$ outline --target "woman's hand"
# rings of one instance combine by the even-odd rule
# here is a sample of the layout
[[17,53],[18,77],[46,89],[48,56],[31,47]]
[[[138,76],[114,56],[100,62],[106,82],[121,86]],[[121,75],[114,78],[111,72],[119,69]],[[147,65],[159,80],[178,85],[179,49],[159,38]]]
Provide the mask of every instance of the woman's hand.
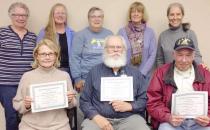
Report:
[[27,96],[24,98],[24,104],[26,109],[30,109],[31,108],[31,104],[32,100],[31,97]]
[[67,94],[69,104],[71,102],[72,102],[76,95],[76,93],[71,91],[68,91]]
[[80,82],[75,83],[75,87],[78,92],[81,92],[83,89],[85,81],[83,80],[78,81]]

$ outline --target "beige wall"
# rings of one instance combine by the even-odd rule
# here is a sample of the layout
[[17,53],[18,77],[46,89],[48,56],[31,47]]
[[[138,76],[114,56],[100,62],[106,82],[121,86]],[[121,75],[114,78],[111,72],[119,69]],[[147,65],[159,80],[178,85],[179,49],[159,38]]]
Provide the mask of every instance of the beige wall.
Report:
[[[87,26],[87,12],[90,7],[94,6],[98,6],[105,10],[105,17],[104,26],[110,29],[116,33],[118,29],[126,24],[127,12],[129,6],[134,0],[19,0],[24,2],[30,7],[31,15],[29,19],[28,28],[36,33],[38,33],[41,27],[45,26],[47,22],[48,18],[49,11],[53,4],[60,2],[65,4],[68,9],[69,17],[69,25],[76,31],[80,30],[86,26]],[[183,4],[185,8],[185,12],[186,16],[184,18],[184,22],[190,22],[192,26],[191,28],[196,32],[198,39],[200,49],[203,56],[204,62],[210,67],[210,58],[208,58],[208,49],[210,45],[208,45],[208,38],[210,34],[210,27],[208,23],[210,23],[210,0],[140,0],[145,4],[149,16],[149,20],[148,24],[153,28],[156,33],[157,38],[159,33],[166,29],[168,26],[166,15],[166,10],[169,3],[174,2],[179,2]],[[10,20],[7,13],[8,8],[10,4],[17,0],[0,0],[0,7],[1,13],[0,26],[4,26],[10,24]]]
[[[126,24],[127,12],[129,6],[134,0],[20,0],[27,4],[30,9],[31,13],[29,20],[28,27],[31,31],[38,33],[41,27],[45,26],[47,22],[48,18],[49,11],[52,5],[58,2],[64,3],[68,9],[69,17],[69,25],[76,31],[77,31],[87,26],[87,12],[90,7],[94,6],[98,6],[105,10],[105,17],[104,26],[110,29],[116,33],[118,29]],[[196,32],[198,39],[200,49],[203,56],[204,62],[210,67],[210,58],[208,58],[208,48],[210,48],[209,42],[210,32],[210,25],[209,27],[210,19],[210,0],[141,0],[145,5],[147,9],[149,17],[149,23],[148,21],[149,26],[153,28],[156,33],[156,37],[158,37],[159,33],[166,29],[168,26],[166,15],[166,10],[169,3],[174,2],[179,2],[183,4],[185,8],[185,15],[184,22],[190,22],[192,25],[192,29]],[[17,0],[0,0],[0,11],[1,13],[0,26],[4,26],[10,24],[10,19],[8,18],[7,11],[10,4]],[[0,111],[0,128],[2,128],[2,116]]]

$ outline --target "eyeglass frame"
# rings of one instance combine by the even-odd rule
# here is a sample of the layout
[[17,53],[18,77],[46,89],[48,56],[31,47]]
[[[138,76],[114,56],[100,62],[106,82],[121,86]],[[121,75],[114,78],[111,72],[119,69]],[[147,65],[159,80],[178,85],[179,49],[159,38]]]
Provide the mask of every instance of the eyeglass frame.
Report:
[[23,17],[24,18],[28,18],[30,16],[27,14],[18,14],[12,13],[11,16],[17,18]]
[[50,52],[52,53],[38,53],[36,54],[42,58],[46,58],[47,56],[51,58],[57,55],[56,54],[54,51],[54,53]]
[[89,15],[89,18],[94,19],[98,18],[99,19],[103,19],[104,17],[104,15],[97,15],[99,16],[93,15]]
[[125,48],[124,46],[119,46],[109,45],[104,48],[106,48],[111,50],[118,49],[116,50],[121,50]]

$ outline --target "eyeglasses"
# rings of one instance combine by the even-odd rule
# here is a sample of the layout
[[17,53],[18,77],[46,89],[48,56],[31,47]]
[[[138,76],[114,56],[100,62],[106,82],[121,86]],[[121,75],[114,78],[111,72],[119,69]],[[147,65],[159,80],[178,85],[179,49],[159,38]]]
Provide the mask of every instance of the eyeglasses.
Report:
[[43,58],[47,57],[47,56],[51,58],[55,56],[55,53],[38,53],[39,56]]
[[101,19],[105,16],[101,15],[97,16],[95,15],[90,15],[89,17],[93,19],[99,18]]
[[124,48],[123,46],[107,46],[106,48],[113,50],[115,49],[120,50]]
[[22,17],[23,18],[28,18],[28,14],[11,14],[13,17],[18,18]]

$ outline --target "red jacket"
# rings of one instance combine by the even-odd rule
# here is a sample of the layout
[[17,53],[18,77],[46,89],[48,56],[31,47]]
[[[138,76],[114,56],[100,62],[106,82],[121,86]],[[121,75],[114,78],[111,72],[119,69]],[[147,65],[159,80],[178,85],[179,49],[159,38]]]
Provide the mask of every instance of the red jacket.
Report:
[[[170,115],[171,111],[171,103],[172,93],[175,93],[177,89],[176,84],[174,80],[174,63],[169,63],[171,64],[166,64],[156,70],[150,83],[148,89],[147,94],[148,98],[147,105],[147,110],[151,118],[152,125],[154,129],[157,129],[160,123],[165,122],[169,122]],[[204,68],[200,65],[195,65],[197,64],[193,62],[193,64],[195,72],[195,79],[193,83],[193,87],[195,91],[208,91],[208,115],[210,118],[210,72]]]

